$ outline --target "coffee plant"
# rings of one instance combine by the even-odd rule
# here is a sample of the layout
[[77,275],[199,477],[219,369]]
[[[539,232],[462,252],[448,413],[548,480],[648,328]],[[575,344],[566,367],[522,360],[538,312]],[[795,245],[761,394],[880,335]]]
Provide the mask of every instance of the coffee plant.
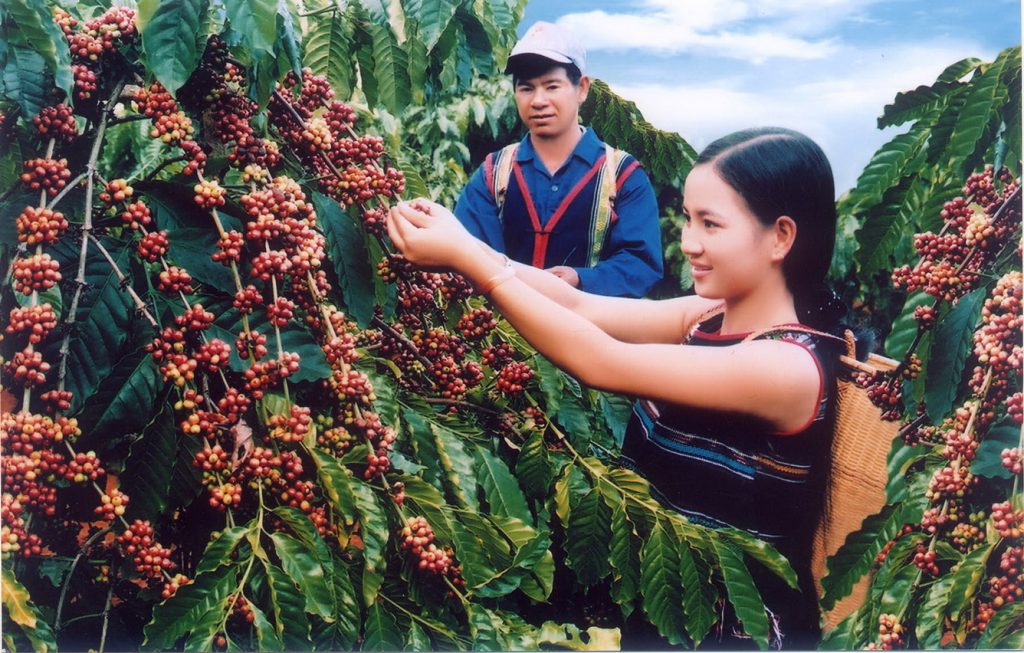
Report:
[[[458,276],[421,272],[394,255],[383,233],[383,214],[407,189],[400,158],[372,128],[371,106],[396,100],[390,83],[370,93],[368,76],[342,100],[328,78],[300,66],[302,17],[271,3],[142,2],[136,7],[65,6],[25,0],[6,5],[3,116],[4,232],[2,465],[4,642],[11,650],[64,648],[253,649],[615,648],[623,618],[636,610],[672,644],[700,643],[728,602],[754,642],[767,647],[770,623],[748,565],[764,566],[796,587],[793,570],[777,552],[747,534],[696,527],[652,501],[646,481],[613,464],[629,403],[582,387],[534,352]],[[492,46],[508,41],[522,6],[507,4],[512,20]],[[364,22],[361,28],[384,39],[392,29]],[[476,19],[467,6],[454,10],[461,23]]]

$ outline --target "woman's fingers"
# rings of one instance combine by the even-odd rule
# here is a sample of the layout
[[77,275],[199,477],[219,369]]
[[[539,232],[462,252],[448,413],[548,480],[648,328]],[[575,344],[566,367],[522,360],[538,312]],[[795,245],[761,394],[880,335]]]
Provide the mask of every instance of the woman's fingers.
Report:
[[429,225],[432,221],[431,216],[417,209],[410,202],[401,202],[395,207],[403,218],[416,227],[424,227]]
[[406,247],[404,232],[402,223],[404,220],[396,207],[392,207],[389,212],[387,223],[387,229],[389,236],[399,250],[405,253]]

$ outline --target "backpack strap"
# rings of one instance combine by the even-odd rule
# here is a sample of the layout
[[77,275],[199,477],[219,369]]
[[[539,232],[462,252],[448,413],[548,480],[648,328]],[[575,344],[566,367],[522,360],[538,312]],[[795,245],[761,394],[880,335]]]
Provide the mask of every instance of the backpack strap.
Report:
[[496,152],[488,155],[485,161],[485,177],[490,191],[497,205],[499,223],[502,219],[504,203],[519,145],[518,141],[508,145]]
[[[595,195],[592,211],[587,263],[587,267],[593,267],[600,259],[600,255],[603,248],[605,235],[609,226],[616,218],[614,207],[617,194],[626,177],[636,168],[632,165],[628,166],[626,171],[620,175],[619,170],[627,155],[624,151],[615,148],[605,143],[605,161],[597,180],[597,191]],[[639,165],[634,159],[634,164]]]

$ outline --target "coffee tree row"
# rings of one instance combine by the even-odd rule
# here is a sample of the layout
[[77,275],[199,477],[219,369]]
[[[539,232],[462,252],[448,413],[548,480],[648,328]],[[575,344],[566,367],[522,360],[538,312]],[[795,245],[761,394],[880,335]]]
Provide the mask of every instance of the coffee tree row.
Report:
[[3,592],[5,644],[13,650],[58,648],[325,649],[614,647],[622,617],[637,609],[671,641],[697,643],[707,635],[727,600],[757,643],[767,646],[769,622],[747,564],[765,565],[795,586],[793,571],[775,551],[746,534],[701,529],[661,510],[642,479],[610,462],[629,404],[585,389],[534,353],[457,276],[419,272],[392,254],[382,232],[384,212],[407,184],[381,139],[359,130],[367,115],[338,100],[327,79],[253,52],[267,17],[280,29],[270,52],[289,62],[296,15],[264,11],[262,3],[226,3],[224,13],[190,2],[95,9],[24,1],[5,9],[3,26],[25,40],[8,42],[4,63],[4,247],[3,434]]

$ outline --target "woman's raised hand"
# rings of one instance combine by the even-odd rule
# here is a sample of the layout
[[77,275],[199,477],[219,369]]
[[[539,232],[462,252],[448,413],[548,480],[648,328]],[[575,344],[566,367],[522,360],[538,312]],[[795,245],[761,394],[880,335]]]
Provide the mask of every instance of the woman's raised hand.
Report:
[[450,269],[464,273],[469,258],[480,253],[480,243],[470,234],[447,208],[427,199],[417,199],[401,203],[391,208],[387,222],[389,236],[405,257],[410,261],[422,267]]

